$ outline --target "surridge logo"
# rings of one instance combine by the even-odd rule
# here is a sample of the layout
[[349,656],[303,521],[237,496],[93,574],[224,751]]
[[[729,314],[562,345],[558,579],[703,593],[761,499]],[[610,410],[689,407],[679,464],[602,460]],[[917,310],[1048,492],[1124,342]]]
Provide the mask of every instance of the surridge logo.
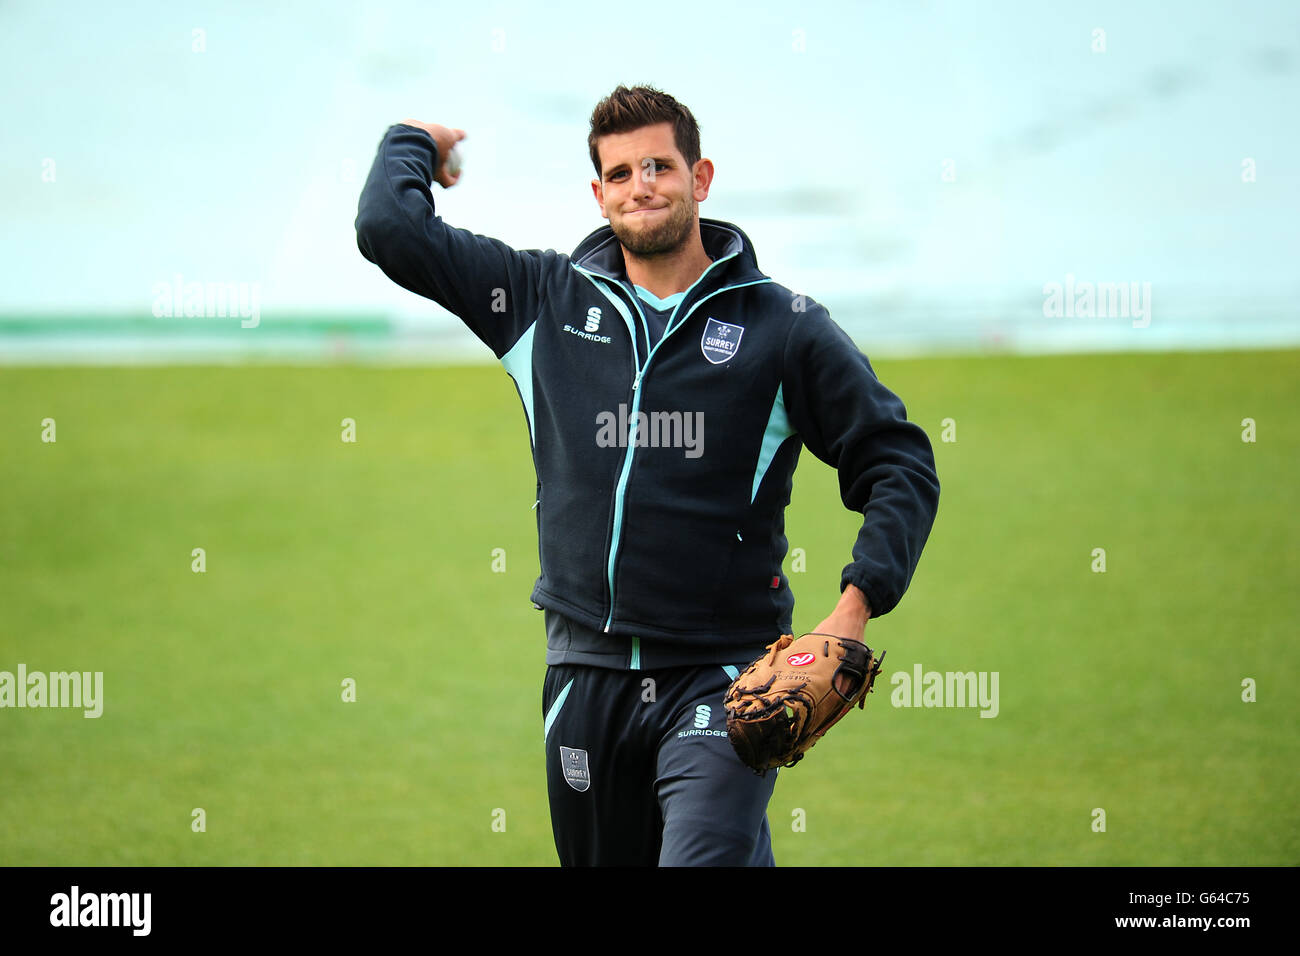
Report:
[[726,737],[728,733],[724,730],[716,730],[709,727],[712,717],[711,705],[701,704],[695,708],[692,727],[677,732],[677,738],[704,737]]
[[567,333],[575,335],[586,340],[603,344],[610,344],[611,336],[595,334],[599,331],[602,314],[600,307],[593,306],[587,310],[584,324],[582,329],[566,323],[562,329]]

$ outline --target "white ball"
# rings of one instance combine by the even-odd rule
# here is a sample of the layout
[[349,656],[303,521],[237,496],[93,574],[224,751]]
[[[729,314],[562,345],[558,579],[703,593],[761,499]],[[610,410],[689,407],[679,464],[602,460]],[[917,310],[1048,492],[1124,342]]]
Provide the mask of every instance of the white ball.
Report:
[[462,167],[462,163],[461,156],[457,147],[453,145],[446,159],[446,170],[449,176],[453,178],[459,175]]

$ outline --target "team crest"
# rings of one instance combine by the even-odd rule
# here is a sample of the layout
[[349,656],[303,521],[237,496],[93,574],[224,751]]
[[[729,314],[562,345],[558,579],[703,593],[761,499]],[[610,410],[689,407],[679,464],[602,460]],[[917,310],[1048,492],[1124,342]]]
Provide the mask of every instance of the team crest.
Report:
[[722,322],[709,317],[701,341],[701,348],[705,358],[712,364],[722,364],[730,360],[738,350],[744,330],[742,326]]
[[564,778],[570,787],[579,792],[585,792],[590,788],[591,780],[588,763],[588,751],[560,746],[560,757]]

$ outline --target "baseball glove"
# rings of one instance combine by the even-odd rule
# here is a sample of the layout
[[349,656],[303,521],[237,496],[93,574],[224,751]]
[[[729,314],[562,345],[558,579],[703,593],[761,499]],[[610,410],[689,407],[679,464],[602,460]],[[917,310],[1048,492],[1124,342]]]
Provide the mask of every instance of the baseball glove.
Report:
[[[784,635],[768,646],[768,651],[737,677],[725,696],[728,736],[741,761],[761,775],[770,769],[793,766],[836,723],[857,704],[861,708],[884,659],[884,651],[877,660],[864,643],[811,632],[795,639],[793,635]],[[847,690],[842,693],[836,686],[836,676],[843,675]]]

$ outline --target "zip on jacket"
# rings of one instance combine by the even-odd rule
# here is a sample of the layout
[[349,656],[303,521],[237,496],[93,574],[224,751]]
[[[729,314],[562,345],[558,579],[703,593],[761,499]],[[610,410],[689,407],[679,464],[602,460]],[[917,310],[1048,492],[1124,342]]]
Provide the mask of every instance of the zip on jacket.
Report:
[[[714,260],[686,292],[671,313],[663,334],[649,351],[643,364],[638,364],[633,384],[633,402],[630,417],[632,432],[628,435],[627,449],[614,502],[614,517],[611,523],[610,554],[607,566],[610,610],[601,630],[610,632],[615,613],[616,597],[614,574],[621,529],[621,500],[633,462],[637,440],[636,427],[639,421],[639,385],[646,375],[655,353],[674,332],[683,325],[690,315],[705,299],[729,290],[772,280],[764,278],[733,286],[726,286],[693,303],[678,323],[677,318],[682,306],[686,305],[694,288],[720,263],[732,257],[728,256],[721,260]],[[649,342],[649,325],[635,293],[625,281],[619,284],[620,292],[627,294],[640,319],[647,343]],[[579,266],[574,267],[595,280],[595,275]],[[630,329],[633,339],[636,339],[636,329]]]
[[[399,124],[388,129],[360,198],[356,224],[359,249],[394,281],[453,312],[492,350],[514,382],[527,420],[537,478],[540,573],[532,593],[533,603],[631,647],[679,648],[694,661],[704,646],[714,647],[719,661],[790,630],[794,596],[782,568],[787,549],[783,518],[800,452],[804,447],[837,471],[843,504],[864,518],[839,584],[862,589],[876,618],[894,609],[910,582],[937,511],[939,487],[930,440],[823,306],[780,285],[759,271],[750,239],[734,224],[701,218],[700,238],[714,262],[682,296],[657,342],[650,344],[648,323],[625,269],[621,247],[608,224],[594,231],[567,256],[552,250],[517,250],[498,240],[448,225],[436,213],[430,185],[438,160],[436,145],[425,131]],[[698,456],[683,447],[687,421],[698,423]]]

